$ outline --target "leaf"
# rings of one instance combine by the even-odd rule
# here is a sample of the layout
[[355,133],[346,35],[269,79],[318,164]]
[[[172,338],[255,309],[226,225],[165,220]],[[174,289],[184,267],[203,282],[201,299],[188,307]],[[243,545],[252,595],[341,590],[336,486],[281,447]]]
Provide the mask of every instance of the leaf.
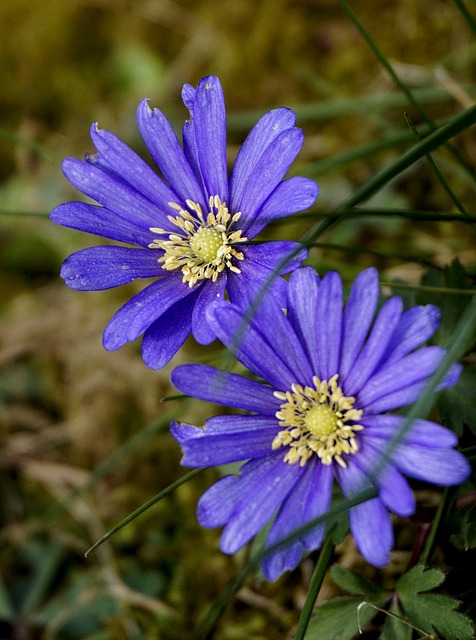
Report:
[[474,631],[472,623],[470,619],[454,610],[460,603],[456,600],[447,596],[432,594],[421,595],[412,599],[407,597],[401,598],[401,603],[405,613],[415,624],[430,633],[435,633],[441,636],[447,640],[472,640]]
[[332,579],[337,586],[353,595],[369,596],[369,598],[384,597],[386,593],[384,590],[369,582],[356,572],[347,569],[338,565],[334,565],[330,570],[330,572]]
[[378,640],[411,640],[413,629],[412,625],[402,618],[404,618],[403,613],[397,601],[393,601],[391,605],[383,627],[383,630]]
[[[361,598],[345,598],[336,598],[317,607],[315,615],[311,619],[305,636],[305,640],[350,640],[360,634],[359,625],[359,620],[361,629],[374,618],[378,612],[373,606],[363,606],[358,610],[359,607],[365,600]],[[378,604],[383,604],[380,600]]]
[[409,594],[414,595],[424,591],[428,591],[441,585],[445,581],[445,576],[443,572],[437,569],[427,569],[422,565],[416,565],[399,579],[396,585],[396,591],[400,594]]
[[422,593],[441,585],[444,580],[444,573],[436,569],[425,570],[424,566],[418,565],[398,580],[396,588],[400,604],[405,615],[411,623],[428,633],[441,636],[447,640],[470,640],[473,636],[473,627],[469,618],[455,611],[460,602],[448,596]]

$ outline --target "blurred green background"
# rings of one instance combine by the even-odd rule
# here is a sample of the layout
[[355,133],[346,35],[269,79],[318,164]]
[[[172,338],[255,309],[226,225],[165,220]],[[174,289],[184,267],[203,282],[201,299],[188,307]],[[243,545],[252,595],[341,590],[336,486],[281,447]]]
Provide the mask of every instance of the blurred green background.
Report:
[[[278,106],[294,107],[305,134],[305,146],[291,171],[314,178],[322,189],[313,214],[317,220],[415,142],[403,112],[417,125],[424,122],[420,111],[410,104],[336,0],[201,0],[176,2],[172,0],[2,0],[0,14],[0,639],[187,639],[206,608],[243,564],[247,551],[227,558],[218,551],[219,532],[202,530],[195,522],[196,499],[217,475],[210,470],[177,490],[113,537],[86,560],[83,553],[112,526],[183,474],[178,447],[166,431],[172,416],[201,424],[212,409],[201,404],[161,400],[174,392],[168,381],[173,365],[213,357],[215,346],[204,352],[190,340],[169,366],[155,373],[142,364],[138,343],[107,354],[101,347],[101,335],[110,316],[141,284],[101,293],[80,293],[68,290],[58,276],[62,260],[73,251],[102,241],[52,224],[46,214],[60,202],[80,197],[61,175],[61,158],[93,151],[88,132],[92,122],[111,130],[146,158],[135,124],[135,107],[144,96],[166,113],[178,131],[187,113],[179,98],[181,87],[211,73],[221,77],[229,114],[229,157],[231,163],[249,128],[265,110]],[[433,120],[442,121],[473,103],[476,48],[472,26],[460,2],[437,0],[354,0],[353,9],[401,79]],[[310,261],[319,271],[338,267],[347,279],[368,264],[380,267],[384,281],[398,278],[416,284],[428,263],[439,270],[457,257],[469,273],[475,273],[474,234],[461,224],[435,221],[421,222],[383,215],[348,218],[318,239],[328,245],[311,251]],[[312,557],[273,585],[251,579],[229,606],[215,636],[223,640],[291,638],[312,570]],[[454,212],[456,207],[424,159],[406,171],[365,205],[376,208]],[[435,154],[440,169],[470,213],[475,194],[468,172],[444,149]],[[394,561],[381,580],[402,569],[411,551],[414,529],[400,525]],[[266,237],[297,239],[316,221],[297,217],[266,232]],[[454,144],[469,165],[476,160],[475,138],[467,131]],[[337,551],[344,565],[365,569],[349,538]],[[475,2],[468,0],[466,11],[475,18]],[[424,495],[431,507],[436,495],[428,491]],[[330,582],[321,597],[334,595]]]

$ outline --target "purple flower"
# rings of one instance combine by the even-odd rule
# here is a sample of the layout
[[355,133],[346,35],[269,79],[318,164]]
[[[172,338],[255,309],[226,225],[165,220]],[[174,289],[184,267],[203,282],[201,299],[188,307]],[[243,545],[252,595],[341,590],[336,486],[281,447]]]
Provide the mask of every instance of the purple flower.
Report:
[[[388,510],[400,516],[410,516],[416,507],[413,492],[404,476],[441,485],[456,485],[467,479],[470,469],[465,457],[454,449],[457,440],[453,432],[431,421],[416,419],[393,450],[388,446],[406,422],[403,416],[387,413],[414,403],[446,354],[439,346],[420,346],[432,336],[439,323],[439,311],[431,305],[414,307],[403,312],[401,298],[389,298],[376,314],[379,292],[378,274],[374,268],[362,272],[356,280],[344,309],[341,277],[333,271],[320,279],[310,267],[296,270],[289,280],[286,315],[270,297],[266,298],[250,322],[245,311],[230,303],[214,303],[207,311],[210,325],[218,337],[246,367],[265,383],[202,365],[181,365],[172,372],[172,383],[183,392],[202,399],[252,412],[248,415],[220,415],[208,419],[203,429],[173,422],[172,433],[184,451],[183,464],[195,468],[246,460],[237,475],[226,475],[203,494],[196,509],[199,522],[206,527],[224,527],[220,544],[223,553],[234,553],[244,545],[275,515],[266,543],[269,547],[330,509],[332,487],[335,477],[345,497],[350,497],[376,485],[378,496],[349,510],[350,528],[360,553],[373,565],[386,566],[393,543],[393,528]],[[323,524],[265,557],[261,567],[270,581],[296,566],[304,552],[320,547],[324,533]],[[453,386],[460,374],[460,365],[452,365],[439,387]],[[376,479],[372,474],[383,463],[383,468]]]
[[[298,243],[286,241],[247,245],[269,222],[305,209],[314,203],[318,192],[317,184],[300,176],[281,181],[302,146],[303,132],[295,126],[295,113],[283,107],[265,114],[252,129],[238,154],[231,176],[227,176],[226,149],[226,119],[223,92],[218,78],[212,76],[201,79],[196,90],[190,84],[183,87],[182,98],[191,113],[183,128],[183,149],[162,111],[150,108],[146,99],[138,106],[137,119],[140,132],[163,177],[155,172],[126,145],[111,133],[92,125],[91,136],[98,153],[86,156],[85,162],[70,157],[63,162],[63,173],[76,188],[99,203],[67,202],[52,210],[51,219],[62,225],[139,247],[115,246],[96,246],[74,253],[65,260],[61,274],[68,286],[78,290],[102,290],[118,286],[139,278],[154,278],[152,282],[117,311],[105,330],[103,344],[106,349],[114,350],[144,334],[142,349],[144,362],[155,370],[166,364],[192,331],[198,343],[207,344],[215,338],[205,319],[205,309],[211,301],[224,297],[225,289],[232,303],[246,306],[258,288],[276,273],[289,273],[301,264],[307,253]],[[273,294],[282,299],[284,281],[277,277],[272,285]]]

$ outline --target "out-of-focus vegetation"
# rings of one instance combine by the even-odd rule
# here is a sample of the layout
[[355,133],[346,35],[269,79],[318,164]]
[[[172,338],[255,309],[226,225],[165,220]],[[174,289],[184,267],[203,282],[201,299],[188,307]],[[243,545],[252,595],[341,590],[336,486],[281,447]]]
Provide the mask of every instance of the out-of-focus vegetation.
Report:
[[[145,151],[135,126],[135,107],[144,96],[164,110],[178,129],[187,114],[180,100],[180,87],[211,73],[221,78],[229,112],[230,163],[252,122],[266,109],[283,105],[295,108],[306,143],[292,171],[318,180],[321,192],[312,216],[280,224],[267,232],[267,237],[297,239],[316,222],[415,142],[403,113],[416,125],[424,125],[424,117],[395,83],[336,0],[221,0],[50,0],[43,2],[4,0],[0,5],[0,430],[0,639],[188,640],[204,612],[246,560],[246,552],[227,558],[218,551],[219,532],[199,528],[193,515],[198,497],[215,477],[215,471],[204,472],[129,524],[85,560],[84,552],[112,526],[186,472],[179,466],[180,451],[167,432],[172,416],[200,425],[212,410],[204,404],[161,399],[175,393],[169,383],[170,369],[178,363],[213,357],[215,346],[204,353],[191,339],[170,365],[160,372],[149,371],[141,361],[138,343],[107,354],[101,346],[101,334],[109,318],[140,284],[102,293],[80,293],[68,290],[59,277],[60,262],[71,252],[98,241],[53,224],[45,216],[55,204],[79,197],[61,175],[60,159],[93,150],[87,132],[92,121],[114,132],[144,156]],[[430,265],[429,285],[472,286],[476,270],[474,226],[436,219],[418,220],[381,213],[390,209],[458,214],[458,208],[425,158],[415,164],[364,204],[381,215],[348,216],[317,239],[324,245],[311,251],[310,262],[320,271],[337,267],[348,278],[367,265],[377,265],[385,282],[398,278],[415,286]],[[475,4],[468,0],[465,17],[461,2],[437,0],[354,1],[353,8],[399,77],[431,120],[439,123],[473,104],[476,91]],[[251,578],[228,606],[215,634],[222,640],[291,638],[307,589],[315,554],[273,585]],[[379,573],[364,564],[348,537],[337,549],[336,559],[389,589],[410,560],[415,542],[433,517],[441,491],[416,486],[420,509],[414,520],[396,521],[396,548],[391,566]],[[474,216],[475,134],[468,130],[451,142],[457,155],[443,147],[433,156],[460,204]],[[465,570],[476,555],[460,546],[438,549],[438,560],[445,569],[459,568],[449,583],[462,586],[454,594],[464,600]],[[338,593],[330,579],[320,594],[322,600]],[[445,281],[443,268],[457,258],[464,268],[454,267]],[[445,297],[442,306],[460,310],[462,295],[455,306]],[[414,290],[397,290],[410,300]],[[365,637],[378,637],[374,627]]]

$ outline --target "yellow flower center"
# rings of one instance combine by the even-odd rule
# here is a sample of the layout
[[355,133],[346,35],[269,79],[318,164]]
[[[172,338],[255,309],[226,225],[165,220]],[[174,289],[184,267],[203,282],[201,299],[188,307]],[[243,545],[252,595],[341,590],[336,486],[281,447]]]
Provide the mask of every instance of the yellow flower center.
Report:
[[192,287],[200,280],[205,279],[217,280],[219,274],[226,268],[236,273],[242,272],[233,262],[245,259],[243,253],[237,250],[234,245],[244,242],[248,239],[242,236],[242,230],[231,231],[233,226],[242,215],[236,212],[233,216],[229,213],[226,203],[222,203],[218,195],[209,199],[210,211],[205,216],[200,205],[190,200],[186,201],[188,209],[183,209],[180,205],[173,203],[168,204],[180,213],[177,217],[168,216],[169,221],[179,229],[179,233],[172,233],[160,228],[150,228],[152,232],[161,235],[166,235],[168,239],[155,239],[148,247],[163,250],[163,254],[158,260],[163,269],[170,271],[177,269],[181,269],[183,276],[182,281]]
[[355,398],[345,396],[337,383],[338,375],[336,374],[328,381],[313,377],[314,387],[293,384],[288,392],[274,392],[275,397],[284,401],[276,415],[281,426],[285,427],[274,439],[272,445],[273,451],[283,446],[288,448],[283,460],[291,464],[298,462],[303,467],[309,458],[315,453],[323,464],[330,465],[334,460],[344,469],[347,465],[342,456],[356,453],[359,447],[355,436],[356,432],[362,431],[365,427],[355,423],[363,416],[363,411],[354,408]]
[[204,262],[211,262],[217,258],[219,248],[222,246],[222,237],[220,232],[213,228],[208,228],[202,227],[190,238],[190,247],[197,257]]

